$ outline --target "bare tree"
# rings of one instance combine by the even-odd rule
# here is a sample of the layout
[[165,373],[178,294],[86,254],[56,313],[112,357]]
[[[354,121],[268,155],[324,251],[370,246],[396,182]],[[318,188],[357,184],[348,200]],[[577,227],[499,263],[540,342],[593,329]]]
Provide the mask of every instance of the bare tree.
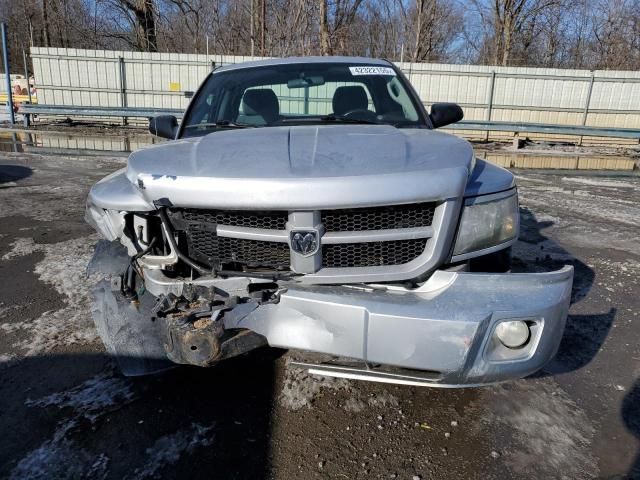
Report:
[[562,5],[562,0],[495,0],[494,11],[494,17],[498,28],[496,32],[496,60],[503,65],[508,65],[516,42],[515,35],[527,32],[530,34],[529,40],[533,37],[532,32],[536,32],[535,24],[539,16],[552,10]]
[[107,34],[109,37],[118,38],[125,41],[134,48],[141,51],[145,51],[154,52],[158,51],[156,20],[157,16],[155,0],[107,0],[107,2],[112,8],[115,14],[111,16],[113,32]]
[[329,38],[328,15],[327,0],[319,0],[320,22],[320,51],[321,55],[331,55],[332,51],[330,42]]
[[30,45],[81,48],[132,49],[145,51],[204,52],[207,46],[214,53],[277,56],[322,54],[359,55],[400,59],[404,50],[406,59],[422,62],[456,62],[574,68],[591,68],[640,69],[640,0],[0,0],[0,17],[9,23],[11,59],[20,66],[22,49]]
[[43,41],[45,47],[50,47],[51,43],[49,31],[48,8],[48,0],[41,0],[42,23]]
[[449,1],[441,0],[415,0],[415,5],[407,10],[403,9],[404,24],[407,32],[407,36],[413,38],[413,50],[411,56],[414,62],[425,61],[442,61],[450,59],[450,54],[454,41],[461,33],[463,25],[463,15],[456,6]]

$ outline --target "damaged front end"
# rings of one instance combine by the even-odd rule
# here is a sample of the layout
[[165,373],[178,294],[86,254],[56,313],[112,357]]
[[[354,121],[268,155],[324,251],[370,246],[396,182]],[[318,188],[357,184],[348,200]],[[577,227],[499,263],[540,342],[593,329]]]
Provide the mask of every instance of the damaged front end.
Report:
[[[118,242],[100,241],[87,273],[109,279],[98,282],[93,289],[94,300],[92,314],[100,336],[110,354],[116,358],[123,373],[132,376],[149,374],[169,368],[174,364],[189,364],[204,367],[211,366],[222,360],[240,355],[267,344],[265,337],[250,330],[238,328],[225,328],[225,321],[232,314],[234,322],[262,305],[277,302],[283,289],[268,281],[252,281],[244,279],[234,282],[229,292],[210,284],[180,283],[180,289],[154,295],[145,288],[145,272],[139,264],[140,257],[128,255],[127,249]],[[151,280],[151,290],[162,288]]]
[[[293,211],[271,203],[257,209],[222,209],[217,205],[174,206],[164,195],[150,203],[142,196],[151,183],[131,183],[121,171],[92,187],[87,206],[87,219],[108,241],[100,243],[88,271],[112,279],[96,285],[93,315],[101,338],[126,375],[140,375],[163,370],[177,363],[208,366],[265,345],[329,355],[335,362],[301,364],[313,373],[384,382],[444,387],[482,385],[525,376],[537,371],[553,357],[561,340],[570,300],[573,270],[570,266],[555,272],[523,274],[466,272],[449,265],[458,258],[458,267],[468,254],[455,255],[456,231],[463,205],[461,193],[437,197],[370,207],[371,199],[352,208],[332,204],[318,210],[292,204]],[[499,243],[484,253],[511,246],[517,231],[516,189],[510,188],[463,206],[499,219],[502,209],[515,212],[512,221],[495,222],[489,240]],[[154,182],[170,182],[177,191],[181,180],[159,176]],[[356,190],[362,195],[377,191],[369,188]]]
[[215,235],[216,225],[198,221],[186,222],[180,214],[168,210],[169,202],[161,200],[150,206],[139,194],[144,185],[132,186],[122,169],[98,182],[92,189],[87,202],[85,218],[107,241],[101,241],[87,272],[111,280],[98,283],[94,289],[93,317],[100,335],[110,354],[117,357],[122,371],[128,375],[141,375],[165,369],[175,363],[208,366],[267,344],[265,337],[246,329],[224,328],[225,318],[233,312],[235,322],[243,312],[248,313],[262,305],[277,302],[283,289],[277,282],[290,279],[295,275],[287,269],[265,268],[258,264],[248,265],[231,256],[223,260],[210,258],[190,249],[189,235],[205,234]]

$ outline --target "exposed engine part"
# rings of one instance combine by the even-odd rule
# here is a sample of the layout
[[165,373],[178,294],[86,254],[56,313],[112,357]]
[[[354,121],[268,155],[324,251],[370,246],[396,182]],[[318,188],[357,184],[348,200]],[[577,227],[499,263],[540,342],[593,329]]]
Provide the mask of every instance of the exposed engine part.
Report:
[[300,275],[293,272],[281,272],[275,271],[271,272],[249,271],[237,271],[211,268],[204,266],[197,262],[181,251],[174,237],[174,229],[167,215],[166,207],[161,207],[158,211],[163,226],[167,233],[167,240],[171,249],[177,256],[184,263],[200,274],[205,275],[215,275],[223,277],[244,277],[248,276],[258,278],[270,279],[274,281],[281,280],[289,280]]
[[223,359],[239,355],[266,344],[266,338],[249,330],[224,327],[225,316],[233,312],[233,318],[243,318],[262,304],[278,302],[281,293],[286,290],[271,282],[248,283],[231,294],[215,286],[185,284],[180,295],[169,294],[156,297],[147,292],[135,265],[135,257],[129,257],[125,247],[115,242],[99,242],[94,257],[88,267],[88,274],[104,276],[111,279],[99,282],[93,289],[92,315],[98,331],[109,353],[116,358],[123,373],[129,376],[144,375],[168,369],[179,363],[198,365],[209,365]]
[[137,264],[137,260],[151,251],[156,243],[157,238],[153,237],[148,246],[143,250],[142,250],[132,257],[125,271],[121,276],[121,292],[125,298],[132,300],[136,300],[144,290],[143,283],[136,289],[136,276],[143,280],[143,275]]
[[242,304],[249,308],[240,309],[248,314],[262,303],[277,302],[281,292],[275,284],[262,284],[263,288],[252,288],[247,297],[232,296],[217,288],[193,287],[185,290],[181,296],[170,294],[161,298],[152,311],[164,326],[164,348],[168,358],[176,363],[209,366],[223,359],[239,355],[267,344],[266,338],[252,331],[236,329],[225,330],[223,317]]

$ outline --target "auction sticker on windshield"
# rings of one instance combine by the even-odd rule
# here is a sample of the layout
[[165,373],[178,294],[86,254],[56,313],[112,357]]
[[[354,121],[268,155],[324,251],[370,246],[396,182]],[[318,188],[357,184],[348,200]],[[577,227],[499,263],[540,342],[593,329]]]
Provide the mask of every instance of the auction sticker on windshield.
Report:
[[381,75],[394,76],[396,75],[395,71],[391,68],[387,67],[373,66],[350,66],[349,69],[352,75]]

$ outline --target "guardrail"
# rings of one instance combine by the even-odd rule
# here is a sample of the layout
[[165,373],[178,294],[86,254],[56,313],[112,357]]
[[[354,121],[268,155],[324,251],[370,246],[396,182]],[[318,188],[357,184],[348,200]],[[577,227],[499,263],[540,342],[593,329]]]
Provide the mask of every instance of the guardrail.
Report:
[[464,120],[445,127],[446,129],[463,130],[496,131],[510,132],[517,134],[522,132],[541,133],[545,133],[559,135],[567,135],[601,137],[608,137],[632,139],[640,139],[640,129],[616,128],[608,128],[583,126],[532,123],[516,122],[487,121]]
[[[640,129],[616,128],[608,128],[584,126],[515,122],[487,121],[464,120],[444,128],[455,130],[466,130],[511,132],[517,135],[523,132],[578,136],[605,137],[633,139],[640,140]],[[139,108],[131,107],[76,107],[49,105],[43,105],[21,104],[17,112],[24,115],[24,127],[30,127],[32,115],[49,115],[99,117],[142,118],[150,118],[160,115],[173,115],[181,119],[185,111],[178,109]]]
[[32,115],[73,116],[98,117],[143,118],[151,118],[160,115],[173,115],[180,119],[185,111],[178,109],[142,108],[128,107],[75,107],[51,105],[43,105],[21,104],[18,109],[18,113],[23,114],[24,118],[24,126],[29,127],[31,123],[31,119]]

